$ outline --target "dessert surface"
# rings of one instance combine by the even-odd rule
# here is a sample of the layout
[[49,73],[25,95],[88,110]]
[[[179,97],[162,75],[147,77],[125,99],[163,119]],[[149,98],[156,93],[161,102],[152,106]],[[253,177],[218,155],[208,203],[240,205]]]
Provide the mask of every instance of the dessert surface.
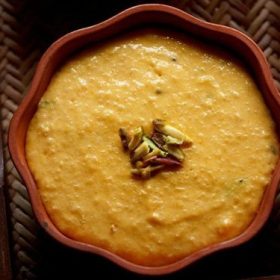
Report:
[[[243,232],[253,219],[278,158],[278,142],[273,121],[253,79],[244,66],[231,54],[171,31],[149,29],[130,33],[84,51],[71,58],[57,71],[43,97],[29,127],[26,145],[27,158],[47,211],[57,228],[70,238],[104,248],[138,264],[153,266],[169,264],[211,244],[227,240]],[[147,180],[137,179],[131,175],[129,162],[120,142],[118,132],[121,127],[133,129],[142,125],[147,131],[155,118],[164,120],[192,138],[192,145],[188,150],[181,169],[163,171]]]

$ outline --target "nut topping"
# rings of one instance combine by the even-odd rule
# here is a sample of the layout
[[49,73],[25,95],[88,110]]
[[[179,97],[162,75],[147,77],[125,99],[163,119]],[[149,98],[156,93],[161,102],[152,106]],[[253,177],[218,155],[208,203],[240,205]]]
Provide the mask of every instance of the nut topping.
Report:
[[128,150],[132,167],[131,171],[132,175],[136,176],[143,179],[148,179],[157,172],[163,169],[173,167],[181,167],[185,157],[182,147],[189,148],[192,144],[191,139],[179,130],[168,124],[164,120],[157,119],[152,122],[153,128],[151,136],[145,134],[143,127],[138,127],[133,133],[131,137],[124,128],[119,128],[119,134],[124,150]]

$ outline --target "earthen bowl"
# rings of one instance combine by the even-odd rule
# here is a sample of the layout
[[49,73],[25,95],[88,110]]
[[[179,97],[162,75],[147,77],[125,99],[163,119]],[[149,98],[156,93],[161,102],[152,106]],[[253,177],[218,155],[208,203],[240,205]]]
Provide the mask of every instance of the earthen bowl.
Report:
[[146,26],[163,25],[180,31],[231,51],[240,57],[246,63],[263,95],[265,101],[278,127],[280,123],[280,99],[272,78],[268,64],[260,48],[249,38],[243,34],[233,29],[219,25],[204,22],[178,9],[163,5],[152,4],[133,7],[99,24],[72,32],[64,36],[49,47],[39,62],[30,90],[19,107],[11,122],[9,133],[9,147],[12,158],[27,187],[35,215],[41,225],[50,235],[63,244],[73,248],[101,255],[129,270],[143,274],[157,275],[170,273],[179,270],[196,261],[219,250],[236,246],[250,239],[261,229],[268,217],[272,207],[280,176],[280,164],[278,163],[269,185],[266,189],[261,203],[255,217],[247,229],[238,236],[230,240],[209,246],[190,255],[181,260],[169,265],[154,267],[141,266],[130,262],[104,249],[70,239],[57,229],[48,215],[43,204],[34,179],[27,163],[25,152],[25,145],[26,133],[31,119],[37,109],[38,103],[58,66],[70,55],[86,45],[92,44],[119,34],[140,26]]

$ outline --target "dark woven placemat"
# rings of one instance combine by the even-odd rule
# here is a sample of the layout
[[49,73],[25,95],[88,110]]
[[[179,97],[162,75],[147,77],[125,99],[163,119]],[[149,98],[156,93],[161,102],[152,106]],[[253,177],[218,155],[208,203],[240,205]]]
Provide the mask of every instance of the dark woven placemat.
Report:
[[[38,226],[34,219],[27,192],[11,161],[7,147],[7,132],[10,119],[20,103],[29,86],[35,66],[42,53],[55,39],[69,31],[98,22],[127,7],[144,1],[70,1],[0,0],[0,20],[1,24],[0,35],[0,82],[2,126],[4,133],[3,139],[5,163],[5,178],[8,189],[8,197],[10,224],[11,249],[14,279],[104,279],[110,278],[133,279],[141,279],[145,278],[125,271],[100,257],[78,252],[65,248],[47,236]],[[231,0],[227,1],[215,0],[177,0],[172,1],[161,1],[181,8],[205,20],[230,26],[238,29],[248,34],[261,46],[269,61],[277,85],[280,89],[280,1],[252,0]],[[278,196],[270,219],[265,228],[251,241],[237,248],[218,253],[203,260],[180,272],[160,279],[213,279],[235,279],[263,275],[280,274],[280,196]]]

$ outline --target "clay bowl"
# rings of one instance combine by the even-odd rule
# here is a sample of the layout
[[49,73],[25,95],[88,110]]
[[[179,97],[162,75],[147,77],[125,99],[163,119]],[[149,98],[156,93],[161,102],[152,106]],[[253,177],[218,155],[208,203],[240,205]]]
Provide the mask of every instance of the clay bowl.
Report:
[[101,255],[129,270],[142,274],[157,275],[170,273],[178,270],[198,260],[219,250],[236,246],[250,239],[261,229],[268,217],[272,207],[280,177],[280,164],[278,163],[269,185],[266,189],[261,203],[254,219],[248,228],[238,236],[230,240],[209,246],[190,255],[172,264],[158,267],[149,267],[137,265],[101,248],[73,240],[67,237],[57,229],[49,217],[44,207],[34,179],[28,166],[25,154],[25,139],[29,123],[35,113],[39,101],[47,87],[53,74],[61,63],[72,53],[89,44],[93,44],[139,26],[163,25],[183,32],[227,49],[238,55],[247,65],[251,71],[258,85],[278,127],[280,123],[280,100],[277,90],[274,85],[268,64],[261,50],[252,40],[243,34],[231,28],[204,22],[178,9],[163,5],[151,4],[133,7],[102,23],[67,34],[53,44],[42,57],[38,66],[30,89],[14,116],[11,122],[9,134],[9,147],[12,158],[28,189],[34,212],[41,226],[54,238],[63,244],[73,248]]

